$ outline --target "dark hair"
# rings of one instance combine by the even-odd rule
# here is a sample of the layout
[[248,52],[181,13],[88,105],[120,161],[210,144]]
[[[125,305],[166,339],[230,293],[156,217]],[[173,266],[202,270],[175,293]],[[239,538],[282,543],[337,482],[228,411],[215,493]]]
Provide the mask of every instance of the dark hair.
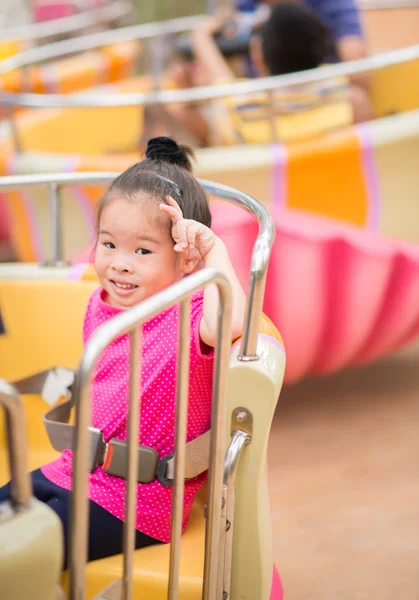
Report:
[[271,75],[279,75],[306,70],[318,67],[325,59],[332,48],[331,32],[327,26],[310,7],[303,4],[290,2],[277,4],[273,7],[269,18],[257,31],[261,38],[262,50],[263,57]]
[[185,219],[192,219],[211,227],[211,215],[206,195],[202,187],[192,174],[192,165],[189,157],[194,157],[192,150],[186,146],[179,146],[172,138],[161,136],[149,140],[146,151],[146,159],[133,165],[126,170],[113,181],[99,203],[97,214],[97,225],[99,225],[100,218],[106,204],[116,196],[122,196],[129,200],[135,200],[136,194],[140,191],[145,191],[161,202],[165,202],[168,195],[172,196],[178,203]]

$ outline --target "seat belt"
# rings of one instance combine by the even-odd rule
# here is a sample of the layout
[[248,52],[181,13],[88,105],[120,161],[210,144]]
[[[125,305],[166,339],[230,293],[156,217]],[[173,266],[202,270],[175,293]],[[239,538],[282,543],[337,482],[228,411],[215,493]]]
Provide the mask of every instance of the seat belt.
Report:
[[[44,414],[43,420],[50,442],[55,450],[60,451],[74,448],[74,426],[69,423],[71,412],[74,406],[74,400],[71,389],[75,379],[75,372],[64,368],[58,367],[48,370],[42,371],[13,383],[19,393],[24,394],[40,394],[48,404],[55,405]],[[128,445],[126,441],[112,438],[109,442],[105,442],[102,432],[97,428],[89,427],[90,459],[90,469],[92,471],[101,465],[106,473],[123,478],[127,478],[127,467]],[[147,446],[140,445],[137,450],[139,454],[139,468],[136,480],[141,483],[148,483],[156,479],[166,486],[172,486],[174,477],[175,465],[174,453],[160,459],[156,450]],[[200,436],[186,443],[185,462],[185,479],[191,479],[206,471],[209,466],[210,436],[210,429]],[[62,397],[66,399],[56,404]]]

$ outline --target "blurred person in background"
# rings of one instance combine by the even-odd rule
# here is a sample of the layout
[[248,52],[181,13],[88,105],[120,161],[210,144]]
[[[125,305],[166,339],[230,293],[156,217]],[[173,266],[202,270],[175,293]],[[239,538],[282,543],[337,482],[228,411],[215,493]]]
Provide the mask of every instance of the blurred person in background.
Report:
[[[250,41],[250,57],[257,76],[281,75],[316,68],[325,63],[333,48],[333,36],[329,28],[313,9],[301,2],[280,2],[274,3],[267,19],[254,26]],[[236,80],[236,76],[223,56],[214,39],[214,34],[225,26],[227,12],[221,12],[208,19],[204,24],[192,33],[192,43],[196,58],[206,74],[208,83],[228,83]],[[373,111],[366,92],[356,85],[351,85],[348,90],[348,97],[353,109],[353,120],[357,122],[373,118]]]
[[[334,47],[328,59],[336,61],[349,61],[367,57],[367,48],[362,27],[360,15],[356,0],[293,0],[305,4],[315,11],[318,15],[330,29],[334,43]],[[251,22],[251,18],[257,22],[261,19],[266,18],[269,13],[269,7],[276,4],[282,0],[266,0],[262,2],[258,0],[236,0],[236,8],[241,14],[244,22]]]
[[[357,4],[357,0],[294,0],[294,2],[304,4],[311,8],[322,20],[328,27],[332,36],[333,44],[326,59],[327,63],[343,61],[350,61],[364,58],[369,54],[363,30],[360,11]],[[270,7],[281,2],[282,0],[235,0],[236,8],[247,23],[252,14],[256,25],[269,14]],[[351,81],[353,85],[353,95],[357,97],[357,102],[361,104],[369,103],[368,93],[370,88],[371,78],[368,73],[351,77]]]

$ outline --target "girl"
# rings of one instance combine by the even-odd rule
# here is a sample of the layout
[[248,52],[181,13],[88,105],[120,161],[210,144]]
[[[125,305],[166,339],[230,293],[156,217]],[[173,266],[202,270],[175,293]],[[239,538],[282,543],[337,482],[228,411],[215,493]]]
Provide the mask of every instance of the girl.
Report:
[[[84,323],[84,342],[105,321],[191,273],[201,263],[222,270],[230,280],[233,291],[233,311],[232,340],[240,336],[244,313],[245,296],[236,276],[223,242],[210,230],[211,218],[206,196],[192,173],[187,149],[179,146],[169,138],[161,137],[149,140],[145,160],[131,167],[114,180],[99,204],[97,223],[97,241],[94,264],[101,285],[90,297]],[[178,308],[172,307],[144,324],[142,337],[141,428],[139,443],[154,448],[161,458],[174,452],[175,396]],[[205,291],[195,294],[191,300],[189,412],[187,433],[188,441],[201,435],[210,427],[213,357],[216,334],[218,294],[216,286],[208,286]],[[113,438],[126,440],[127,418],[129,339],[125,335],[115,341],[102,355],[92,383],[92,425],[102,431],[106,442]],[[100,465],[89,476],[90,517],[88,560],[98,559],[121,552],[126,480],[107,474]],[[146,484],[138,483],[136,548],[170,541],[171,489],[154,480]],[[61,519],[66,542],[68,535],[68,514],[71,494],[72,452],[66,449],[59,458],[32,473],[34,495],[53,509]],[[185,482],[183,530],[186,526],[194,498],[205,478],[204,474]],[[6,486],[0,490],[0,502],[8,498],[10,489]],[[67,568],[67,555],[63,564]]]

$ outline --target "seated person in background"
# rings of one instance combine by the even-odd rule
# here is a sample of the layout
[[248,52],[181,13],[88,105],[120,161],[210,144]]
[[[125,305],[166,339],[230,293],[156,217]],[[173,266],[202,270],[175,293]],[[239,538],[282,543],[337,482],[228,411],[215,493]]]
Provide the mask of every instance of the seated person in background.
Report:
[[[323,21],[329,27],[335,47],[329,58],[334,61],[346,61],[359,59],[367,56],[367,49],[363,33],[360,15],[356,0],[293,0],[297,2],[304,3],[314,11]],[[267,18],[269,14],[269,6],[277,4],[280,0],[239,0],[235,0],[235,5],[240,14],[240,19],[244,22],[258,21],[263,17]]]
[[[360,12],[356,0],[293,0],[309,6],[322,20],[330,30],[333,42],[333,47],[327,57],[327,62],[351,61],[364,58],[368,55],[367,46],[362,26]],[[236,7],[241,13],[243,19],[247,22],[252,18],[257,22],[260,18],[268,15],[270,6],[277,4],[280,0],[235,0]],[[368,92],[370,81],[370,74],[362,74],[351,78],[351,82],[355,88],[355,94],[361,97]]]
[[[268,19],[254,30],[250,44],[251,55],[254,66],[259,76],[281,75],[315,68],[323,64],[332,47],[331,35],[328,28],[312,9],[299,2],[279,2],[273,6]],[[345,78],[338,79],[279,90],[278,102],[274,105],[275,120],[283,130],[277,137],[286,141],[344,126],[356,121],[371,119],[373,114],[367,98],[359,98],[352,90]],[[222,20],[226,15],[220,13],[192,33],[192,42],[196,58],[205,68],[209,83],[225,83],[234,81],[235,77],[213,40],[213,34],[223,25]],[[240,132],[244,141],[257,141],[264,143],[269,140],[250,137]],[[301,121],[301,112],[311,112],[309,120]],[[261,131],[261,123],[252,129]],[[249,107],[250,97],[243,98]],[[261,114],[257,119],[261,122]],[[272,108],[270,117],[272,122]]]

